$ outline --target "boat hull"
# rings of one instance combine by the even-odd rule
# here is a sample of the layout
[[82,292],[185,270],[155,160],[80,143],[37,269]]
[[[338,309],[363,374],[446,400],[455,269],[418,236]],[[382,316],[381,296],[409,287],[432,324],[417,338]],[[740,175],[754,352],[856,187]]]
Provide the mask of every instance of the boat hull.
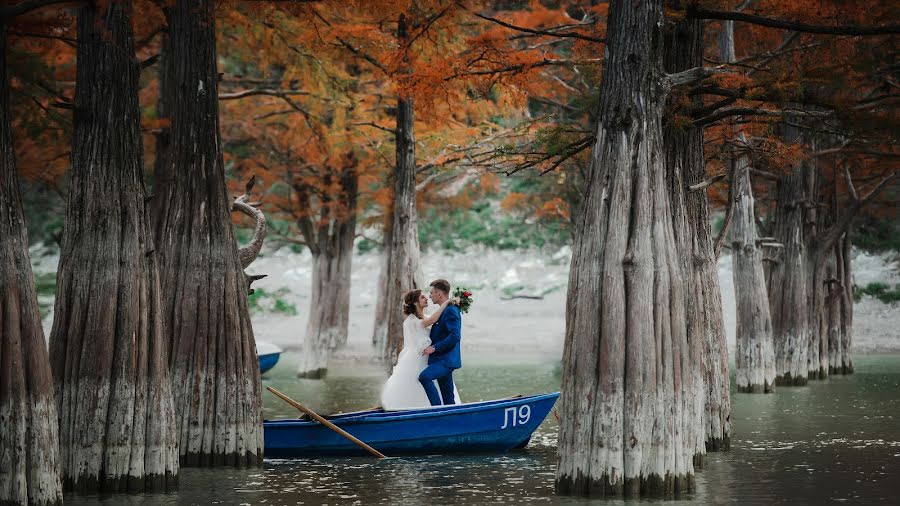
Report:
[[[330,421],[388,456],[432,454],[502,452],[525,446],[536,429],[549,413],[558,398],[558,393],[535,396],[415,410],[387,412],[375,411],[332,417]],[[264,422],[265,458],[282,458],[365,455],[365,451],[341,436],[316,422],[296,420]]]
[[259,361],[260,373],[264,373],[273,368],[277,363],[280,357],[280,353],[270,353],[272,354],[261,355],[258,357]]

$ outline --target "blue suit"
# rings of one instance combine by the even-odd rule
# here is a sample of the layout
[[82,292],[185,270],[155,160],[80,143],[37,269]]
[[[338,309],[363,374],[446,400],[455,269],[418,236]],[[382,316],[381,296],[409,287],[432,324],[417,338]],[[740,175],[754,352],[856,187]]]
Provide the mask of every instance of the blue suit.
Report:
[[[461,337],[461,316],[458,306],[450,305],[445,308],[437,322],[431,327],[430,336],[435,352],[428,356],[428,367],[420,373],[419,379],[432,405],[441,405],[441,398],[443,398],[443,404],[455,404],[452,371],[461,367],[460,345]],[[437,380],[440,391],[440,397],[434,385],[433,380]]]

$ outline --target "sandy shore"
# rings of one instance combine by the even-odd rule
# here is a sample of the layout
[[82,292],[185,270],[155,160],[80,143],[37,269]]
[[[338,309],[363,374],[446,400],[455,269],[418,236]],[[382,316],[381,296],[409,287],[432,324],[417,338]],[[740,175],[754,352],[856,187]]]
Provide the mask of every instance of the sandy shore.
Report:
[[[511,251],[471,250],[463,254],[452,254],[445,252],[427,252],[423,255],[425,280],[444,276],[455,285],[464,286],[474,293],[475,301],[469,313],[464,315],[463,354],[469,360],[513,361],[554,360],[561,358],[564,338],[566,295],[570,250],[566,247],[552,253]],[[253,285],[270,293],[281,291],[278,297],[297,308],[297,316],[288,316],[263,309],[253,312],[252,318],[256,339],[272,342],[288,350],[296,350],[304,338],[311,278],[311,258],[308,252],[298,254],[285,248],[278,250],[264,249],[263,254],[247,272],[269,275]],[[362,254],[353,258],[349,339],[346,347],[338,351],[335,357],[335,366],[369,362],[377,279],[382,260],[378,254]],[[856,353],[900,353],[900,305],[889,305],[867,296],[855,305],[854,326],[854,349]],[[900,267],[886,256],[857,253],[853,260],[855,283],[862,286],[874,281],[896,284],[900,282]],[[730,256],[723,256],[718,263],[729,349],[733,353],[734,345],[735,306]],[[55,272],[58,255],[32,250],[35,273]],[[53,312],[44,321],[45,331],[49,334]],[[274,298],[261,301],[263,308],[274,303]],[[542,299],[522,298],[516,296],[543,297]]]
[[[463,337],[465,357],[491,357],[492,361],[508,357],[512,360],[559,359],[562,354],[565,324],[566,291],[570,251],[565,247],[553,254],[494,251],[472,251],[462,255],[433,252],[424,254],[425,278],[447,277],[452,283],[471,289],[475,295],[475,303],[464,319]],[[311,260],[308,254],[296,254],[283,249],[258,260],[250,269],[256,273],[266,273],[270,276],[256,284],[268,291],[288,290],[284,297],[296,305],[300,314],[292,317],[257,313],[252,317],[257,339],[271,341],[287,349],[296,349],[303,338],[311,272]],[[353,266],[350,323],[350,336],[346,347],[338,352],[336,360],[340,362],[366,360],[370,355],[370,345],[377,278],[381,259],[374,254],[355,256]],[[884,304],[867,296],[854,307],[855,353],[900,352],[900,306]],[[892,284],[900,283],[900,268],[883,256],[860,253],[852,260],[857,284],[864,285],[875,280]],[[729,349],[732,354],[734,349],[735,303],[730,256],[723,256],[718,263]],[[513,298],[517,295],[543,296],[543,299]]]

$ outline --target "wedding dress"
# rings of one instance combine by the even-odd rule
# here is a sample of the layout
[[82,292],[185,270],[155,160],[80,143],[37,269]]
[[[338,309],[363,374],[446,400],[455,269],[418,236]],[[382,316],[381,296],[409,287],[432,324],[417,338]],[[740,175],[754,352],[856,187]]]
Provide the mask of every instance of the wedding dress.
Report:
[[[391,375],[383,387],[381,397],[381,405],[386,410],[397,410],[427,407],[431,406],[424,389],[418,379],[419,374],[428,366],[428,355],[422,355],[422,351],[431,344],[429,329],[422,327],[422,321],[415,315],[409,315],[403,323],[403,346]],[[457,404],[461,403],[458,391],[454,384],[454,396]]]

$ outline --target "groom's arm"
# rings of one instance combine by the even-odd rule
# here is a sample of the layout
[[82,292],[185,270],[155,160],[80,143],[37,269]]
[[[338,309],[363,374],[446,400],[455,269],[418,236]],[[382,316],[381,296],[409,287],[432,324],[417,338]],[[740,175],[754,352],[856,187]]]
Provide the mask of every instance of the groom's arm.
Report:
[[448,331],[448,335],[443,339],[431,345],[437,353],[444,353],[452,349],[456,344],[460,342],[461,332],[461,319],[459,311],[455,307],[446,311],[444,318]]

